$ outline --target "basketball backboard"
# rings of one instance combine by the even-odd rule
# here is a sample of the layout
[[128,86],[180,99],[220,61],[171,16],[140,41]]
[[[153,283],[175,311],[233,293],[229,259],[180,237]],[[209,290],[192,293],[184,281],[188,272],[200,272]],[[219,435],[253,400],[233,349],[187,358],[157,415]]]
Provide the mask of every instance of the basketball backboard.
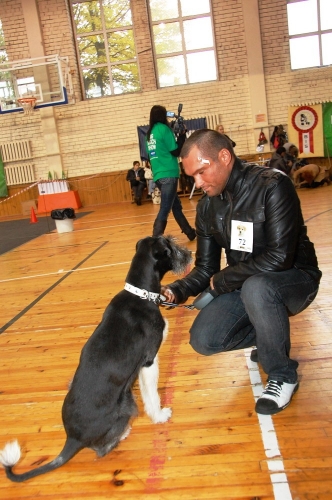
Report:
[[70,72],[68,62],[68,58],[55,55],[2,63],[0,65],[0,113],[6,113],[18,111],[22,111],[22,107],[18,99],[29,97],[36,97],[36,103],[35,108],[65,104],[72,101],[73,92]]

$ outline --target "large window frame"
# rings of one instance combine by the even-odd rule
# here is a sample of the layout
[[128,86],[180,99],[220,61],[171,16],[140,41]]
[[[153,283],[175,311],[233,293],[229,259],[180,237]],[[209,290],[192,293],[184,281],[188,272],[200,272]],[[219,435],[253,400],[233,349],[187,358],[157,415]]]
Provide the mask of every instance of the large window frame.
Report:
[[332,65],[332,0],[287,0],[287,11],[290,53],[291,69],[295,70],[314,67],[322,67]]
[[[0,20],[0,64],[8,62],[8,57],[6,49],[5,39],[1,19]],[[10,84],[6,79],[3,80],[2,81],[0,77],[0,102],[3,100],[9,99],[11,97],[11,93]]]
[[[70,0],[71,10],[80,75],[84,99],[118,95],[124,93],[139,92],[141,88],[140,77],[131,4],[130,0],[117,1],[111,0]],[[110,22],[107,15],[107,8],[116,5],[121,10],[121,3],[129,5],[127,12],[120,12]],[[88,9],[89,4],[94,11],[94,16],[84,25],[84,18],[79,18],[79,7]],[[95,15],[99,10],[100,16]],[[89,44],[91,52],[88,51]],[[115,47],[114,53],[111,51]]]
[[0,18],[0,63],[3,63],[8,61],[8,57],[6,49],[5,39],[3,30],[2,26],[2,22]]
[[[148,0],[150,26],[158,86],[160,88],[171,86],[218,80],[218,72],[212,8],[211,0],[172,0],[167,3],[163,0]],[[196,32],[192,32],[195,26]],[[161,36],[164,31],[164,38]]]

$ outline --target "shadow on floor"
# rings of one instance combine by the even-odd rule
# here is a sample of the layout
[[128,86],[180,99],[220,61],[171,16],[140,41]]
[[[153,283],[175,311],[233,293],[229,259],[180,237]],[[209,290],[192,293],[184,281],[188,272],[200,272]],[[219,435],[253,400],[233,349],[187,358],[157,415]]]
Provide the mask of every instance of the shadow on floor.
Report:
[[[50,217],[38,217],[37,215],[38,222],[32,224],[29,219],[23,219],[0,222],[0,255],[12,250],[44,234],[50,233],[56,229],[55,221]],[[77,219],[89,214],[93,212],[81,212],[75,214]]]

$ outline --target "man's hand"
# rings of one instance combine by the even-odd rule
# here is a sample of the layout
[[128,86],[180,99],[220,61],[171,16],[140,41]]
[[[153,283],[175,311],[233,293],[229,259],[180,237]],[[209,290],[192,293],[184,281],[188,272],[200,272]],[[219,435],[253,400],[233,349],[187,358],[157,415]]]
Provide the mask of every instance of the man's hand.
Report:
[[176,302],[176,298],[174,294],[169,288],[161,286],[161,294],[165,296],[167,300],[167,302]]

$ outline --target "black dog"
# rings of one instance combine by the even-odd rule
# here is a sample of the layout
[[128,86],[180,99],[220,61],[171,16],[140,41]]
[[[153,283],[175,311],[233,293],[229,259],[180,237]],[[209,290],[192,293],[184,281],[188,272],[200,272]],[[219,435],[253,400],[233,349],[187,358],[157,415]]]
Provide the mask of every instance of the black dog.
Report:
[[80,361],[62,408],[62,418],[67,437],[63,450],[53,461],[22,474],[16,474],[11,470],[20,458],[20,447],[16,441],[7,444],[0,457],[8,478],[13,481],[20,482],[58,468],[67,462],[83,448],[93,448],[99,456],[105,455],[130,433],[129,420],[138,413],[132,392],[132,386],[138,377],[145,410],[154,423],[166,422],[171,417],[171,408],[161,408],[157,390],[158,376],[158,366],[157,353],[167,330],[167,324],[159,311],[161,280],[167,271],[182,272],[191,261],[191,252],[175,244],[172,237],[146,237],[137,243],[136,252],[126,279],[125,289],[115,296],[106,308],[101,322],[82,349]]

